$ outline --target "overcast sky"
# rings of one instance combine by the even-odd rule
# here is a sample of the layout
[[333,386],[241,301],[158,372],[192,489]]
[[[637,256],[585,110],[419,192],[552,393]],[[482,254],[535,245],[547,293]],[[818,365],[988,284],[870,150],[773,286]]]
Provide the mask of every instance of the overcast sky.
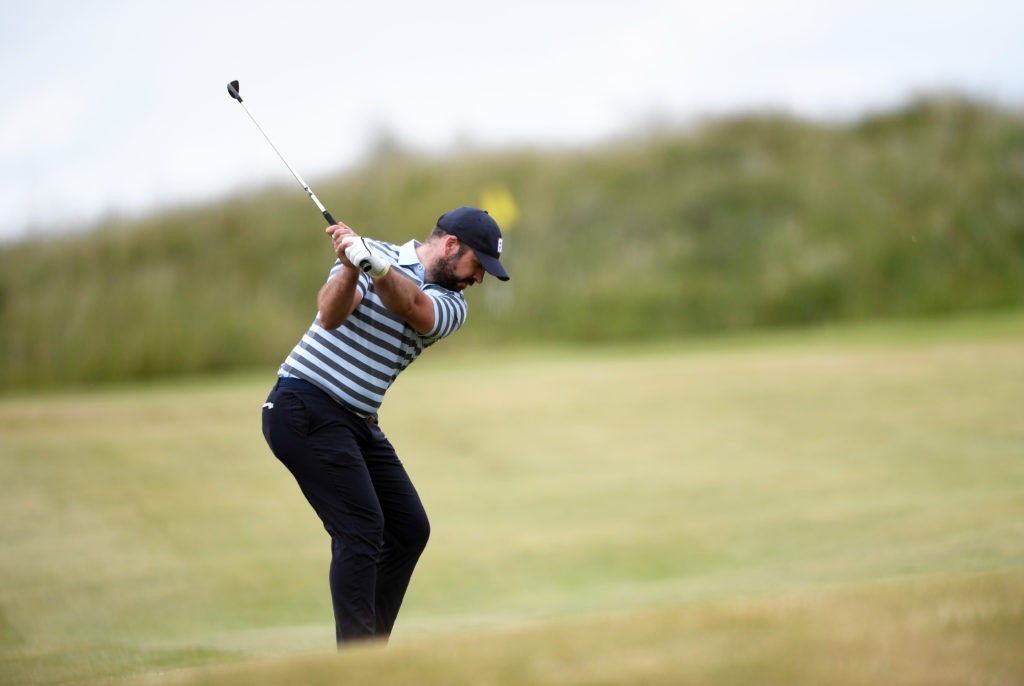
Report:
[[987,0],[960,2],[902,0],[832,1],[546,0],[318,1],[290,2],[6,0],[0,7],[0,241],[69,228],[112,213],[132,215],[182,202],[202,202],[258,184],[295,182],[224,87],[239,78],[246,104],[285,156],[315,189],[317,177],[357,164],[385,130],[413,148],[442,152],[454,145],[587,144],[658,121],[687,121],[700,116],[770,107],[813,118],[849,117],[898,104],[919,93],[950,89],[1019,107],[1024,103],[1024,3]]

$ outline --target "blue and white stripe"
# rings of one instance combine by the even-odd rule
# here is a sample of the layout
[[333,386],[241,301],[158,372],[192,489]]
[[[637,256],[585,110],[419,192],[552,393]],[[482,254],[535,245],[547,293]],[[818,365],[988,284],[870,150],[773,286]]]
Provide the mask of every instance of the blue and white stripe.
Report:
[[[467,305],[462,295],[434,284],[425,284],[422,267],[415,252],[416,242],[412,240],[401,246],[367,239],[368,244],[392,263],[393,269],[413,280],[434,303],[435,325],[427,335],[420,334],[407,323],[385,307],[375,291],[372,280],[367,274],[361,274],[357,286],[362,295],[361,303],[338,329],[321,328],[319,315],[280,367],[279,375],[302,378],[318,386],[351,410],[364,417],[376,414],[388,389],[400,373],[414,361],[426,347],[458,330],[466,319]],[[343,266],[336,260],[328,278],[333,277]]]

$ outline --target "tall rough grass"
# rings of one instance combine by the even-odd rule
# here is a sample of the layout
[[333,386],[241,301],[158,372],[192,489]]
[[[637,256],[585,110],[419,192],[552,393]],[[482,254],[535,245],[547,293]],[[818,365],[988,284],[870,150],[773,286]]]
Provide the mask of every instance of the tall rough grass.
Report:
[[[483,188],[507,186],[521,207],[521,221],[506,231],[506,262],[514,280],[506,284],[488,283],[470,293],[471,320],[458,339],[465,343],[526,340],[599,341],[661,337],[831,321],[941,315],[956,311],[1020,307],[1024,298],[1024,113],[958,99],[926,99],[846,125],[819,125],[780,115],[760,114],[710,121],[692,130],[649,133],[586,150],[525,150],[467,153],[436,159],[390,153],[355,171],[315,183],[320,195],[336,215],[366,235],[396,241],[425,236],[440,212],[457,205],[478,203]],[[315,296],[332,260],[316,211],[290,185],[129,222],[107,221],[86,234],[0,247],[0,388],[202,372],[278,362],[315,314]]]

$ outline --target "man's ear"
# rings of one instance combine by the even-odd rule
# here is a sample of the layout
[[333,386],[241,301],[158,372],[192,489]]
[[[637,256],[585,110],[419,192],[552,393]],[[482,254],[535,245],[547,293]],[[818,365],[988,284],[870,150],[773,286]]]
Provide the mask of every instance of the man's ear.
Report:
[[450,234],[445,236],[444,243],[444,253],[445,257],[450,257],[458,252],[460,243],[458,237]]

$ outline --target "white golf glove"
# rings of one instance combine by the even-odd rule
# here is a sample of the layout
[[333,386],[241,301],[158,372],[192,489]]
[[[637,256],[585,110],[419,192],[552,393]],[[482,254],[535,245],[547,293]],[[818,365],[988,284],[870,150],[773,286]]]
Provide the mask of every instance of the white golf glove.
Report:
[[363,272],[368,272],[371,277],[376,279],[384,276],[390,269],[390,263],[367,245],[362,237],[355,237],[349,236],[342,241],[346,257],[352,264],[357,265]]

